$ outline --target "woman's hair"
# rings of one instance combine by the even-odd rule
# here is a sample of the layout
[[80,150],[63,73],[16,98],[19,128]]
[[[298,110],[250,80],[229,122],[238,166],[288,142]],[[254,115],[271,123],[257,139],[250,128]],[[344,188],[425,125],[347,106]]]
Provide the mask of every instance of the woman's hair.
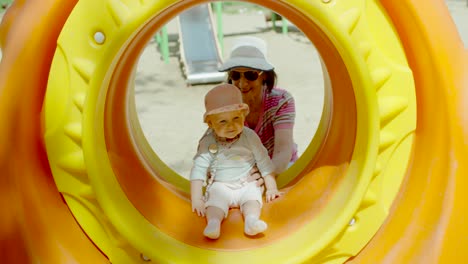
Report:
[[[277,75],[275,71],[273,70],[269,71],[263,71],[263,75],[264,73],[266,75],[266,79],[265,79],[263,84],[266,85],[267,91],[269,94],[273,88],[276,84],[277,79]],[[231,81],[229,74],[227,78],[227,83],[232,84],[232,79]]]
[[266,71],[262,74],[266,74],[267,75],[265,80],[264,83],[265,84],[267,88],[267,92],[270,93],[273,88],[276,84],[277,79],[277,75],[275,71],[273,70],[269,71]]

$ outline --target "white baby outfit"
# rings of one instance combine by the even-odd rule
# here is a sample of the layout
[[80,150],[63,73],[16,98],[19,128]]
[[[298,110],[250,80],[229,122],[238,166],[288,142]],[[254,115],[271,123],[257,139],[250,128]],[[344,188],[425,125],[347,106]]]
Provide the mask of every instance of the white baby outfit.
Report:
[[[250,128],[244,127],[239,139],[230,145],[227,143],[226,145],[218,143],[215,138],[214,131],[209,128],[200,140],[197,153],[194,158],[194,165],[191,171],[190,180],[203,180],[207,185],[205,196],[206,201],[205,206],[214,206],[222,209],[227,217],[229,208],[239,207],[248,200],[257,200],[262,206],[262,197],[263,187],[256,187],[256,182],[245,182],[246,178],[250,175],[250,171],[255,164],[263,177],[274,172],[274,165],[269,157],[266,149],[262,144],[256,133]],[[210,171],[211,178],[207,179],[207,172]]]

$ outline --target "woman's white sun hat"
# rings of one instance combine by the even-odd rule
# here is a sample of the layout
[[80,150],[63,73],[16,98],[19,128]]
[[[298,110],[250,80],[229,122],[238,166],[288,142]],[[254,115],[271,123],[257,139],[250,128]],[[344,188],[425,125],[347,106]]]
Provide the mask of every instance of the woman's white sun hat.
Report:
[[255,69],[263,71],[269,71],[274,70],[274,66],[266,59],[267,51],[267,46],[266,42],[262,39],[256,37],[250,36],[245,36],[243,37],[239,37],[235,42],[231,50],[230,57],[220,66],[218,70],[222,72],[230,70],[239,67],[243,67]]
[[204,115],[204,122],[207,122],[207,117],[210,115],[238,110],[243,110],[246,116],[249,112],[249,108],[247,104],[243,103],[242,98],[242,94],[236,86],[229,84],[222,84],[215,87],[208,92],[205,96],[205,107],[206,111]]

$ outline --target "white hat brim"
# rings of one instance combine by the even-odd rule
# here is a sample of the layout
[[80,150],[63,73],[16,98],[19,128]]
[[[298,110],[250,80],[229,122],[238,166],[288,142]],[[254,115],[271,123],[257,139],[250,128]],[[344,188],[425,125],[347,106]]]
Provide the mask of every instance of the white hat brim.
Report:
[[218,70],[221,72],[223,72],[231,70],[231,69],[241,67],[250,68],[263,71],[269,71],[274,70],[274,66],[269,63],[269,62],[262,58],[256,58],[238,57],[234,57],[236,58],[231,58],[227,60],[224,64],[220,66]]

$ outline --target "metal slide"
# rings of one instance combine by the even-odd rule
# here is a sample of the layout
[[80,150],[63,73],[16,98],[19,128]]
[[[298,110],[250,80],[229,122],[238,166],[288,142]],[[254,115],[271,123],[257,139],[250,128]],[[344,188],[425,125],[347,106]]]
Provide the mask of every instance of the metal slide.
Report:
[[180,37],[179,36],[180,46],[181,58],[187,83],[192,84],[214,83],[224,81],[226,75],[222,72],[218,72],[218,67],[222,62],[222,57],[219,44],[216,35],[216,30],[213,26],[213,17],[210,5],[207,4],[203,5],[198,5],[185,11],[178,16]]

